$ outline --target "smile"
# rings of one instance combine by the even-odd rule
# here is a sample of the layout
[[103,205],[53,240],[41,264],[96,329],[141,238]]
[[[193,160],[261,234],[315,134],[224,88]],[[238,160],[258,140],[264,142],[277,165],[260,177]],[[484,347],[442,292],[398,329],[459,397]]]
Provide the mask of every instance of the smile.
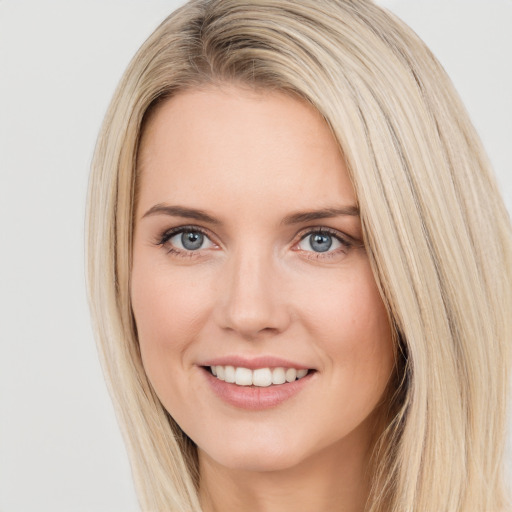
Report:
[[318,369],[311,368],[276,357],[266,356],[250,359],[234,356],[217,359],[198,365],[212,392],[224,402],[237,408],[255,411],[274,408],[300,394],[306,388],[310,388],[317,379]]
[[237,367],[229,365],[217,365],[209,367],[211,373],[218,379],[227,383],[231,383],[240,386],[247,386],[266,387],[290,383],[303,378],[307,375],[309,370],[305,369],[300,369],[279,367],[273,368],[267,367],[263,368],[251,369],[243,367]]

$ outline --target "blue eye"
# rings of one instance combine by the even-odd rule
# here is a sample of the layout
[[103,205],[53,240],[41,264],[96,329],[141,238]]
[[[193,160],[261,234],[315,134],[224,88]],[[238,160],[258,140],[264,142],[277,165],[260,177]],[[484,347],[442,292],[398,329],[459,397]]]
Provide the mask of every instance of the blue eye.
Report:
[[181,229],[180,231],[171,233],[171,236],[167,236],[164,242],[165,243],[170,245],[176,249],[186,251],[196,251],[202,249],[206,249],[210,248],[214,245],[208,237],[199,230],[189,229]]
[[183,232],[181,235],[180,240],[183,247],[188,250],[195,250],[199,249],[202,245],[204,240],[204,236],[202,233],[194,232]]
[[322,231],[318,231],[308,234],[302,238],[298,245],[299,250],[316,252],[317,253],[324,253],[330,251],[349,245],[341,240],[336,236]]

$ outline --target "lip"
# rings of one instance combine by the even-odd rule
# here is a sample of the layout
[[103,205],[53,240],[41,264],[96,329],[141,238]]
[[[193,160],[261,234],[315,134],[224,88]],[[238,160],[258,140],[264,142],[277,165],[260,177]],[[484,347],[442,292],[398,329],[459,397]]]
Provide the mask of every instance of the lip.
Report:
[[[310,385],[315,379],[317,371],[312,371],[302,378],[293,382],[265,387],[249,386],[240,386],[233,383],[228,383],[219,379],[212,375],[208,369],[200,366],[200,370],[213,393],[225,403],[236,408],[252,411],[259,411],[274,408],[293,398]],[[269,365],[267,360],[264,366],[252,360],[253,366],[244,366],[247,362],[237,365],[248,368],[255,369],[263,367],[271,367],[286,366],[299,369],[305,369],[305,367],[300,365],[294,366],[293,363],[275,364]],[[211,360],[211,364],[203,366],[224,365],[233,365],[231,358],[229,363],[217,363],[223,359],[216,360]]]
[[261,356],[250,358],[235,355],[230,356],[220,357],[198,363],[198,366],[230,366],[247,368],[253,370],[261,368],[274,368],[278,367],[313,370],[314,368],[310,366],[306,366],[302,364],[282,358],[273,356]]

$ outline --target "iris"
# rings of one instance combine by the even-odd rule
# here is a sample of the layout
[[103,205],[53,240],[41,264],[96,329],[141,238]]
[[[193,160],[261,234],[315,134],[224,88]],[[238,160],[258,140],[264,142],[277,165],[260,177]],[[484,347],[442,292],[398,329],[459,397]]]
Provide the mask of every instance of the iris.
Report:
[[332,236],[319,233],[315,233],[317,234],[310,235],[310,245],[313,250],[317,252],[324,252],[328,251],[331,247],[333,242]]
[[188,250],[195,250],[200,249],[202,245],[204,240],[204,236],[202,233],[195,231],[186,231],[181,234],[181,242],[184,248]]

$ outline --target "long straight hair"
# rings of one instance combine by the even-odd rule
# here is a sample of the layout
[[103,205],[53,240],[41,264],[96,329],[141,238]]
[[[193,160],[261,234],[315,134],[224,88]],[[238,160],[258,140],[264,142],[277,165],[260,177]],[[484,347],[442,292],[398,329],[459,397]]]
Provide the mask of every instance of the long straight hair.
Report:
[[512,237],[509,217],[499,194],[483,148],[447,75],[420,39],[396,17],[366,0],[192,0],[169,16],[146,41],[125,72],[108,111],[97,144],[90,180],[87,235],[89,299],[102,363],[130,455],[137,490],[143,511],[199,512],[197,452],[193,444],[161,405],[143,370],[130,301],[130,278],[134,203],[136,199],[138,146],[148,114],[164,100],[181,91],[223,82],[280,91],[305,99],[323,115],[343,153],[358,199],[365,242],[374,274],[395,331],[398,374],[390,393],[388,423],[374,449],[372,487],[367,506],[369,512],[443,511],[496,512],[506,509],[502,475],[512,327]]

